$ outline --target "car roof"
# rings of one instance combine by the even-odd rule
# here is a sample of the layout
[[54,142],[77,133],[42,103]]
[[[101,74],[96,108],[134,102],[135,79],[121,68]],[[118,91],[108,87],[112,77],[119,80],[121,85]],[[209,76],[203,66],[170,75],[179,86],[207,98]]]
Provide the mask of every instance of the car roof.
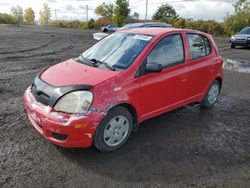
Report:
[[146,35],[156,36],[160,36],[168,33],[175,32],[184,32],[182,31],[189,33],[189,32],[192,33],[196,33],[206,35],[208,34],[199,31],[188,29],[171,28],[131,28],[133,29],[122,30],[117,32],[126,33],[130,33]]
[[150,26],[155,26],[153,25],[158,26],[172,26],[169,24],[167,24],[163,22],[148,22],[144,23],[130,23],[123,26],[122,28],[126,28],[135,27],[145,26],[149,25]]
[[136,24],[141,25],[154,24],[167,24],[164,22],[140,22],[136,23],[129,23],[125,25],[138,25]]

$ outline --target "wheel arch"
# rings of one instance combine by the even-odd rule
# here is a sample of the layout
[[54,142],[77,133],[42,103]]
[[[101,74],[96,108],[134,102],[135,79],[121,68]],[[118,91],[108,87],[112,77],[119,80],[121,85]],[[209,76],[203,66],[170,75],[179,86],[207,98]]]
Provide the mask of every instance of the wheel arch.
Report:
[[118,106],[124,107],[125,108],[131,113],[133,120],[133,131],[136,132],[137,132],[139,127],[138,118],[138,114],[136,108],[132,105],[128,103],[119,103],[121,104],[117,104],[111,107],[108,111],[108,112],[112,109]]
[[220,92],[222,88],[223,79],[222,78],[218,76],[218,77],[215,78],[215,80],[217,80],[220,84]]
[[220,92],[221,92],[223,80],[223,76],[219,74],[220,75],[215,75],[217,76],[213,78],[209,81],[207,86],[205,87],[204,92],[202,96],[199,100],[200,103],[206,95],[212,83],[216,80],[219,82],[220,86]]

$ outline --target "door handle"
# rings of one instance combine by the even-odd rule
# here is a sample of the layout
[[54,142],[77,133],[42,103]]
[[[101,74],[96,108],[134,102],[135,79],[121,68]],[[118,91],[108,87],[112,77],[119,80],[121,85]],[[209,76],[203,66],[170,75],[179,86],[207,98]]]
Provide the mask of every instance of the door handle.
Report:
[[210,68],[209,70],[210,72],[214,72],[215,69],[214,68]]
[[188,75],[182,75],[180,78],[181,82],[186,82],[188,78]]
[[215,70],[215,68],[213,67],[209,67],[206,69],[210,72],[214,72]]

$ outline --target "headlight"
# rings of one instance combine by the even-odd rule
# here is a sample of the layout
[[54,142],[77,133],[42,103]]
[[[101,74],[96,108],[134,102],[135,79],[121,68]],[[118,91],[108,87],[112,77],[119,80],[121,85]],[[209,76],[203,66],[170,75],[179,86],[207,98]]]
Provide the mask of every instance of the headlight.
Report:
[[232,35],[231,40],[236,40],[236,38],[237,37],[233,36]]
[[93,95],[92,92],[88,91],[74,91],[76,92],[72,92],[65,95],[61,98],[59,99],[54,108],[57,111],[59,111],[67,113],[84,113],[88,111],[91,105],[93,99]]

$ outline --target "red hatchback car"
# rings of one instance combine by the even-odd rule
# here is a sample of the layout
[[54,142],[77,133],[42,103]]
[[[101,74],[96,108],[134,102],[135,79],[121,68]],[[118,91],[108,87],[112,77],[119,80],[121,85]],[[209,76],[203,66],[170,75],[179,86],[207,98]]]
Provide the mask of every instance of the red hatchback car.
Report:
[[78,57],[52,66],[39,74],[35,79],[33,83],[26,91],[23,98],[29,119],[38,132],[54,144],[65,147],[88,147],[93,144],[102,151],[112,151],[123,145],[129,137],[132,131],[137,129],[139,124],[145,120],[191,103],[199,102],[202,107],[208,108],[213,106],[217,99],[222,85],[222,59],[219,55],[215,42],[210,35],[198,31],[168,28],[141,28],[121,31],[110,35],[91,47]]

